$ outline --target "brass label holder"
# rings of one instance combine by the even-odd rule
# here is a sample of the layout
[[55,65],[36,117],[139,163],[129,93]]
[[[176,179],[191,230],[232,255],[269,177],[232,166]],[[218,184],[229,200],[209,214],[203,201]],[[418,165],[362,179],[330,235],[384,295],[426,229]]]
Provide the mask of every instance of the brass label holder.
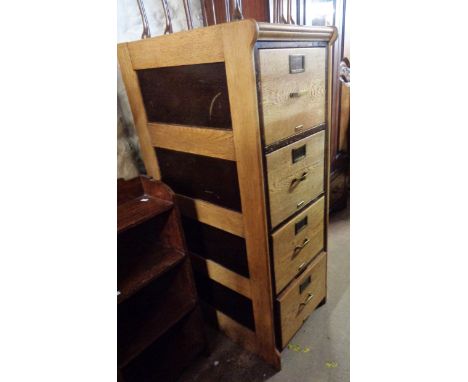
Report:
[[300,73],[305,71],[305,55],[293,54],[289,56],[289,73],[292,74]]

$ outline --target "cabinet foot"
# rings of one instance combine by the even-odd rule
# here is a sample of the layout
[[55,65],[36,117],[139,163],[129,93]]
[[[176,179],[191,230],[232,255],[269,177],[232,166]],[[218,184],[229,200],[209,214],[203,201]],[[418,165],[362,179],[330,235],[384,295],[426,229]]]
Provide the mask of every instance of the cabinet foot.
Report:
[[321,301],[317,306],[317,308],[319,308],[324,305],[325,305],[327,301],[327,297],[324,297]]

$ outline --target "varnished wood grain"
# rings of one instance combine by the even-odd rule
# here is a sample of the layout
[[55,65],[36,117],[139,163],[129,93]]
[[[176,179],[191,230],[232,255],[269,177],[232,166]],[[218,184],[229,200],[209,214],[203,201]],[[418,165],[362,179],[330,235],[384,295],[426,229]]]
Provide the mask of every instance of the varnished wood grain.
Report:
[[[273,228],[280,223],[323,192],[324,188],[325,133],[322,131],[311,136],[266,155],[271,224]],[[292,162],[292,150],[303,146],[306,145],[306,156],[295,163]],[[301,178],[303,174],[306,174],[304,181],[297,182],[296,180]]]
[[[292,49],[259,49],[260,71],[260,83],[262,98],[264,133],[265,144],[267,145],[316,126],[325,122],[326,86],[325,58],[326,48],[294,48]],[[304,55],[305,63],[304,72],[291,74],[289,68],[289,55]],[[291,93],[300,93],[299,97],[290,97]]]
[[227,130],[207,128],[202,128],[179,125],[172,125],[157,123],[148,123],[148,129],[152,145],[156,147],[185,152],[217,158],[229,160],[235,160],[235,152],[233,140],[233,135],[231,130]]
[[133,66],[135,70],[151,68],[175,66],[207,63],[224,61],[223,47],[222,42],[219,36],[223,27],[222,25],[216,25],[209,28],[200,28],[189,31],[184,31],[172,34],[132,42],[127,44],[132,58]]
[[[235,0],[201,0],[202,6],[205,5],[205,9],[207,10],[207,21],[208,25],[221,24],[233,20],[232,15],[234,12]],[[241,2],[242,13],[244,19],[254,19],[258,21],[268,21],[269,4],[268,0],[258,0],[254,1],[245,1]],[[231,6],[228,6],[229,14],[226,20],[226,3],[231,3]],[[214,3],[215,19],[213,16],[213,9],[211,4]]]
[[241,200],[239,190],[238,176],[236,163],[233,161],[179,151],[170,150],[161,148],[156,148],[161,176],[162,180],[172,188],[176,193],[203,200],[219,206],[241,212]]
[[244,224],[242,216],[239,212],[227,209],[199,199],[195,199],[178,194],[177,197],[177,201],[182,214],[191,218],[241,237],[244,237]]
[[206,347],[204,331],[199,329],[203,326],[201,311],[198,307],[189,313],[168,332],[161,337],[154,346],[150,347],[121,371],[121,379],[117,382],[137,382],[176,381],[185,368],[191,364],[194,360]]
[[247,253],[244,239],[238,236],[188,217],[184,216],[182,218],[183,228],[189,251],[207,259],[211,260],[236,273],[247,278],[249,277],[249,272],[247,260]]
[[211,306],[221,311],[235,321],[247,328],[253,331],[255,330],[255,324],[253,312],[252,301],[248,298],[230,288],[227,287],[202,273],[196,272],[194,274],[198,292],[201,300],[207,303]]
[[[124,64],[135,74],[134,70],[219,62],[225,62],[237,173],[242,214],[199,199],[184,198],[187,215],[204,223],[227,231],[245,238],[249,271],[252,285],[251,294],[252,316],[255,322],[255,332],[248,329],[252,322],[234,321],[226,316],[219,320],[221,329],[230,337],[248,349],[254,351],[276,368],[280,368],[280,357],[275,345],[275,331],[273,314],[271,269],[268,244],[267,208],[265,200],[261,141],[257,98],[257,88],[252,47],[255,41],[261,40],[266,41],[333,41],[336,37],[336,28],[301,27],[288,25],[255,24],[251,19],[150,39],[128,44],[127,60]],[[140,108],[144,113],[138,81],[133,81],[130,85],[136,84],[136,95]],[[159,172],[151,167],[157,162],[144,161],[150,175],[155,174],[159,179]],[[139,134],[140,141],[152,146],[148,131]],[[193,155],[194,148],[184,147],[187,151],[193,150],[188,155]],[[129,91],[129,96],[136,98],[133,93]],[[143,126],[147,130],[147,119]],[[239,293],[237,297],[246,298]],[[119,59],[121,66],[123,61]]]
[[146,69],[137,71],[139,81],[148,121],[160,123],[231,129],[231,120],[224,62],[215,63]]
[[168,248],[164,248],[161,244],[154,241],[150,243],[147,238],[142,238],[135,240],[136,235],[118,235],[118,282],[117,286],[120,293],[117,298],[118,304],[122,303],[162,275],[179,264],[187,256],[184,252]]
[[140,195],[139,197],[118,205],[117,211],[118,215],[117,233],[120,233],[144,222],[154,217],[162,214],[168,211],[173,207],[173,203],[155,198],[148,195]]
[[[275,280],[277,293],[283,290],[286,285],[301,271],[303,271],[308,262],[323,249],[324,229],[324,219],[325,209],[324,198],[323,196],[303,212],[298,215],[287,224],[272,234],[274,264],[275,268]],[[295,234],[295,225],[306,218],[308,224],[299,232]],[[306,239],[309,242],[301,249],[297,248],[303,244]]]
[[[302,275],[291,284],[278,298],[280,314],[281,324],[282,347],[285,347],[293,336],[301,326],[303,322],[313,311],[326,295],[326,253],[321,253],[307,268]],[[300,286],[310,276],[311,283],[301,292]]]
[[160,173],[154,149],[153,149],[147,129],[147,118],[137,76],[132,65],[132,59],[128,49],[128,45],[125,43],[118,45],[118,57],[120,69],[127,93],[129,102],[131,109],[135,126],[139,137],[140,149],[145,166],[148,175],[156,179],[160,180]]
[[226,62],[226,69],[236,154],[246,242],[251,283],[256,286],[252,289],[252,300],[259,355],[277,368],[280,369],[280,357],[275,345],[275,336],[273,314],[272,292],[266,218],[266,206],[265,202],[261,142],[259,127],[255,70],[253,52],[253,46],[257,36],[257,24],[251,20],[246,20],[241,22],[225,24],[222,35]]
[[[196,307],[197,299],[193,278],[177,207],[174,203],[174,194],[166,185],[159,181],[143,176],[128,181],[118,180],[118,211],[119,219],[117,265],[118,311],[117,329],[118,333],[118,366],[124,375],[129,364],[140,363],[136,371],[148,368],[148,360],[142,360],[149,349],[156,350],[161,345],[160,340],[171,331],[180,320]],[[187,346],[193,336],[185,336],[185,342],[183,336],[178,339],[179,346]],[[204,339],[200,320],[197,325],[191,327],[196,330],[198,338]],[[188,349],[185,355],[194,357],[200,349],[194,348]],[[153,366],[162,366],[153,359],[149,364]]]
[[248,298],[251,298],[251,291],[250,280],[220,265],[213,261],[204,258],[195,254],[191,254],[192,264],[197,272],[205,274],[210,278],[223,285],[239,293]]
[[197,299],[191,273],[190,265],[187,257],[179,265],[164,273],[157,280],[150,283],[118,306],[118,320],[117,324],[118,334],[118,367],[124,367],[145,350],[191,310],[196,306]]
[[340,128],[339,139],[339,143],[338,147],[340,151],[344,151],[346,152],[349,150],[348,145],[348,139],[350,119],[350,88],[346,86],[342,85],[341,91],[340,120],[339,124]]

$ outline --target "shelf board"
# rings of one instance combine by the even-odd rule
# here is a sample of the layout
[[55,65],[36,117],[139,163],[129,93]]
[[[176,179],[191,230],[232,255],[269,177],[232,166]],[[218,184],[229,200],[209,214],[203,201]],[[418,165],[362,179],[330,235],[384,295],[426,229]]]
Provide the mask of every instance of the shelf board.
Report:
[[141,253],[136,252],[131,264],[125,264],[125,274],[121,276],[118,282],[118,291],[120,292],[117,299],[119,304],[121,303],[154,280],[155,280],[181,262],[187,256],[184,252],[171,248],[164,248],[157,242],[152,250]]
[[123,344],[119,344],[118,361],[118,367],[120,368],[124,367],[145,350],[176,324],[184,317],[196,307],[196,299],[191,299],[189,298],[177,305],[175,309],[171,309],[168,311],[164,309],[155,311],[143,323],[135,337]]
[[119,205],[118,206],[118,215],[117,234],[136,226],[154,217],[170,210],[175,205],[171,202],[153,197],[149,195],[144,194]]

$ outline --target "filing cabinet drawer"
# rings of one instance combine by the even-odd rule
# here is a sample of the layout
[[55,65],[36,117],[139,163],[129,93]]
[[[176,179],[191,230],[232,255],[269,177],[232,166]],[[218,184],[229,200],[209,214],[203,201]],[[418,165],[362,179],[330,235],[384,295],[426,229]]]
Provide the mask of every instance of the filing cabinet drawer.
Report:
[[324,239],[324,210],[325,206],[323,196],[304,211],[284,226],[272,234],[273,253],[275,272],[275,283],[277,293],[281,291],[306,265],[309,261],[323,249]]
[[259,49],[260,79],[260,87],[262,102],[265,146],[275,142],[314,127],[325,122],[326,112],[326,48],[315,48],[273,49]]
[[301,326],[304,321],[313,311],[317,306],[326,296],[326,255],[323,251],[303,273],[300,278],[294,281],[278,298],[279,311],[281,323],[281,342],[283,348],[290,340]]
[[269,199],[270,201],[270,215],[272,228],[276,226],[322,193],[324,188],[324,175],[325,131],[320,132],[266,155]]

